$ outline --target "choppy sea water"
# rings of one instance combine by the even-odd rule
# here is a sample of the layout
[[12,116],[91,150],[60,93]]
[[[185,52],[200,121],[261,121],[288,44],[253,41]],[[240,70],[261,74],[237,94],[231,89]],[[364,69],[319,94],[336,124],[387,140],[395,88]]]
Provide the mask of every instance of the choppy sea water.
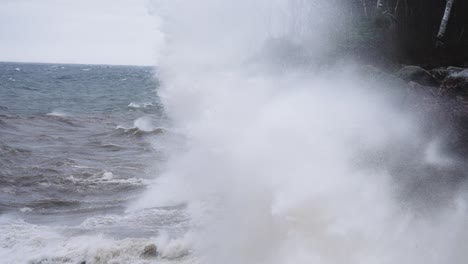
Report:
[[[157,95],[158,85],[153,68],[147,67],[0,63],[0,263],[150,263],[169,260],[163,257],[153,258],[142,255],[145,247],[163,239],[176,238],[185,232],[187,224],[186,216],[181,208],[175,207],[154,208],[131,212],[126,211],[127,205],[136,199],[157,176],[166,158],[162,145],[158,145],[169,133],[167,121]],[[167,253],[174,261],[179,253]],[[165,250],[158,245],[163,256]]]

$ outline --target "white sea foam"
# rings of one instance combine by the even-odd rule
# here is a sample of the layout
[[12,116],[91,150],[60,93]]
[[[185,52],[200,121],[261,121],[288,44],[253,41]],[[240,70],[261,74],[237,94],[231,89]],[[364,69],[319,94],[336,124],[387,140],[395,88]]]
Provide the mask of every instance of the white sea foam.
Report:
[[134,127],[137,128],[142,131],[148,132],[152,131],[156,128],[149,117],[140,117],[134,121]]
[[122,130],[126,133],[134,135],[141,135],[158,134],[160,135],[171,131],[165,127],[159,126],[156,125],[154,120],[149,116],[144,116],[139,118],[138,118],[134,121],[133,126],[134,127],[128,127],[120,125],[116,126],[117,131],[118,130]]
[[[83,229],[94,230],[101,228],[126,227],[145,227],[147,226],[155,230],[181,229],[186,227],[187,222],[181,221],[187,217],[185,212],[184,212],[179,209],[175,208],[171,210],[166,208],[152,208],[150,209],[134,211],[128,214],[122,215],[115,215],[109,214],[90,217],[81,223],[78,227]],[[173,218],[172,222],[168,221],[169,218]]]
[[68,116],[67,114],[63,112],[58,110],[55,110],[51,112],[46,114],[48,116],[60,117],[64,117]]
[[[89,220],[77,227],[55,227],[29,224],[23,221],[16,221],[12,219],[0,218],[0,255],[2,263],[47,263],[51,264],[76,263],[86,262],[96,264],[119,263],[134,263],[138,264],[161,263],[170,263],[175,260],[179,263],[195,263],[195,260],[187,256],[190,249],[191,237],[187,235],[179,238],[172,238],[163,234],[157,237],[116,239],[100,234],[87,233],[82,235],[73,235],[76,229],[98,228],[104,226],[110,227],[117,222],[122,222],[127,225],[135,224],[130,221],[145,220],[141,216],[152,217],[151,213],[138,214],[134,217],[123,218],[115,216],[114,220],[105,222],[99,220],[97,224],[88,225],[94,221]],[[157,258],[150,258],[142,255],[145,247],[153,244],[157,245],[157,251],[159,255]]]
[[138,185],[144,185],[148,184],[148,181],[143,179],[134,177],[128,178],[122,178],[114,177],[113,173],[111,172],[106,171],[102,173],[97,173],[87,178],[79,178],[75,177],[72,175],[68,176],[66,179],[74,183],[95,184],[117,184]]
[[32,208],[28,207],[24,207],[20,209],[20,212],[25,213],[31,212],[34,210]]
[[140,103],[131,102],[128,106],[130,108],[146,108],[154,105],[153,104],[152,102],[148,102]]
[[0,254],[3,263],[80,263],[87,260],[90,263],[153,263],[158,263],[154,260],[146,260],[140,257],[142,251],[145,246],[154,242],[148,239],[132,239],[114,240],[101,236],[92,236],[88,235],[67,237],[62,235],[59,228],[52,228],[32,225],[24,223],[17,223],[16,225],[0,226],[1,233]]

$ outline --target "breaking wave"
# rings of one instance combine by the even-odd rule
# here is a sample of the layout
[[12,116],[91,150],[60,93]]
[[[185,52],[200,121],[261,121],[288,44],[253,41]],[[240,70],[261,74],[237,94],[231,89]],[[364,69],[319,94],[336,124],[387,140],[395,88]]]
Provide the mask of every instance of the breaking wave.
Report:
[[159,15],[166,39],[159,66],[162,82],[161,97],[174,126],[185,135],[184,150],[172,156],[163,175],[132,208],[149,208],[162,205],[186,204],[193,224],[193,254],[200,263],[324,263],[464,263],[466,259],[466,197],[462,191],[464,183],[453,184],[458,176],[447,165],[465,168],[443,148],[433,147],[444,140],[444,136],[426,132],[424,115],[410,112],[412,103],[404,86],[370,78],[360,66],[347,59],[327,62],[338,43],[340,33],[345,32],[350,18],[344,1],[326,1],[198,0],[194,1],[156,1],[154,9]]

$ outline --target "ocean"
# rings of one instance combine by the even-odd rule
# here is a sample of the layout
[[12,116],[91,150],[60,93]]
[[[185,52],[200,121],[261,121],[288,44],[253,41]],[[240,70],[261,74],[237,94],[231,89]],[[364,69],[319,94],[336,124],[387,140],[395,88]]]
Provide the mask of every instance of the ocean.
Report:
[[155,70],[150,67],[124,66],[17,63],[0,63],[0,263],[105,263],[116,261],[123,263],[147,263],[152,261],[141,257],[144,247],[155,243],[150,240],[163,230],[170,237],[184,232],[185,217],[179,208],[157,208],[131,213],[126,212],[127,205],[136,199],[157,176],[166,158],[165,151],[153,143],[167,136],[169,124],[158,97],[158,81],[155,77]]

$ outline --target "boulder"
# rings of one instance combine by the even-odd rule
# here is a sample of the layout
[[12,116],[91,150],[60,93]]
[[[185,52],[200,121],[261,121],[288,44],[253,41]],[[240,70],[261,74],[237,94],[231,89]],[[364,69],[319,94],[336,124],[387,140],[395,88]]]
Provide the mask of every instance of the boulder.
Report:
[[141,254],[142,257],[149,258],[154,258],[158,256],[158,253],[157,248],[155,244],[152,244],[148,245],[144,248],[142,253]]
[[414,66],[410,65],[411,66],[405,66],[399,70],[396,74],[399,78],[408,82],[413,82],[426,86],[431,86],[433,87],[438,85],[438,82],[430,72],[418,66]]
[[443,82],[444,79],[453,74],[460,72],[464,70],[464,68],[450,66],[448,67],[441,67],[433,69],[429,72],[440,82]]
[[446,94],[456,95],[459,96],[468,97],[468,69],[464,69],[463,71],[457,72],[450,75],[445,78],[441,85],[441,91]]

